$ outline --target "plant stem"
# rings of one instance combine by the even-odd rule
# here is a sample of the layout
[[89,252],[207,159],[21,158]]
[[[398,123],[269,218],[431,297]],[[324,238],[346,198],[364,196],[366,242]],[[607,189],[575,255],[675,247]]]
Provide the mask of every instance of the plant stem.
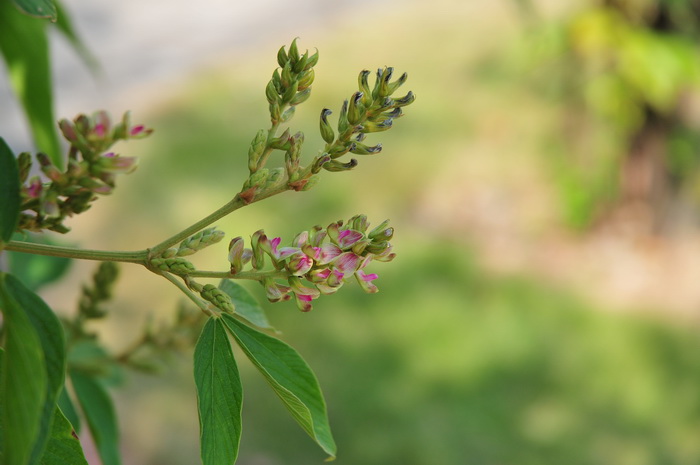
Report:
[[22,241],[10,241],[5,245],[4,250],[50,256],[59,257],[103,261],[112,261],[143,264],[147,258],[148,254],[148,250],[132,251],[111,251],[84,249],[24,242]]
[[178,278],[171,274],[164,271],[161,275],[167,279],[180,289],[184,293],[206,314],[209,316],[216,316],[216,313],[210,309],[208,304],[203,301],[200,297],[195,294],[182,282]]
[[187,274],[188,277],[218,278],[225,279],[243,279],[260,281],[265,278],[286,278],[290,276],[290,272],[283,270],[280,271],[276,270],[263,272],[253,271],[241,272],[234,274],[227,271],[218,272],[216,271],[203,271],[197,270]]

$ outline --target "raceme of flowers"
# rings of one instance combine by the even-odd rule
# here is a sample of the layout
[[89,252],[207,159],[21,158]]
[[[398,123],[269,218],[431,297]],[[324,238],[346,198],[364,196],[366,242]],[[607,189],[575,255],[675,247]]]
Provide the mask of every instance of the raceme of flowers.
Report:
[[[229,243],[229,258],[232,276],[240,273],[249,264],[255,270],[262,271],[268,258],[279,273],[262,273],[259,281],[265,289],[267,298],[272,302],[285,301],[293,298],[301,311],[312,310],[312,302],[322,294],[334,294],[347,281],[355,279],[365,292],[372,293],[379,291],[374,282],[379,276],[374,273],[368,273],[364,270],[371,261],[389,262],[395,257],[390,242],[394,231],[387,220],[368,232],[369,224],[365,215],[356,215],[345,224],[341,221],[333,223],[324,229],[318,226],[297,235],[289,246],[281,246],[281,237],[269,239],[262,229],[251,236],[251,248],[245,248],[243,237],[236,237]],[[279,282],[284,278],[286,282]]]

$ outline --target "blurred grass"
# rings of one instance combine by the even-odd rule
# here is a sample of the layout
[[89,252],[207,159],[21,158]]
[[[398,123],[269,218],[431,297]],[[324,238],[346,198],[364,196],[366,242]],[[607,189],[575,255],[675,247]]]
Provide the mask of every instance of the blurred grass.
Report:
[[[238,212],[218,224],[230,236],[248,236],[258,228],[286,239],[308,227],[366,212],[374,225],[389,216],[398,230],[394,242],[398,257],[392,264],[375,264],[380,293],[369,297],[350,284],[333,296],[320,298],[312,314],[299,314],[292,304],[269,305],[271,317],[288,342],[299,349],[317,373],[327,397],[341,464],[425,465],[432,464],[607,464],[700,464],[700,345],[696,329],[595,308],[573,295],[530,277],[496,277],[484,272],[469,238],[474,192],[495,190],[501,200],[485,207],[490,218],[508,229],[512,212],[525,230],[550,227],[552,186],[538,161],[542,133],[550,127],[555,113],[509,79],[494,79],[499,68],[481,69],[515,36],[515,22],[504,4],[439,0],[427,5],[413,1],[400,10],[382,10],[362,23],[341,21],[330,30],[307,31],[299,46],[321,49],[312,98],[300,108],[290,127],[305,131],[307,161],[319,143],[317,114],[326,106],[336,110],[355,88],[357,71],[388,65],[410,72],[407,87],[419,97],[390,132],[368,138],[369,143],[383,142],[384,154],[359,158],[360,165],[351,173],[326,173],[311,193],[289,193]],[[236,66],[204,71],[155,108],[146,122],[157,129],[153,137],[128,149],[130,155],[142,155],[139,172],[125,180],[114,199],[105,200],[102,216],[93,216],[89,240],[123,248],[147,246],[199,219],[238,191],[244,179],[248,144],[257,130],[268,125],[263,88],[273,68],[276,46],[255,57],[233,57]],[[190,360],[183,360],[168,378],[136,377],[120,396],[126,452],[133,462],[178,465],[198,462],[197,426]],[[240,465],[319,464],[324,457],[290,418],[251,367],[243,362],[245,399]],[[117,311],[126,329],[156,304],[167,314],[174,290],[136,272],[124,276],[125,297]],[[225,269],[225,244],[195,257],[199,269]],[[391,23],[394,40],[352,41],[360,33],[371,37]],[[128,220],[130,235],[108,225]]]

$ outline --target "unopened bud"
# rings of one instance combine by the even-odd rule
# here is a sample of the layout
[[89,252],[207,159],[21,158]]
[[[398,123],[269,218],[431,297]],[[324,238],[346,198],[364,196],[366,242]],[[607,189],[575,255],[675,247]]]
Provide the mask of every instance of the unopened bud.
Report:
[[289,121],[294,115],[295,113],[295,109],[294,105],[283,112],[280,117],[280,122],[285,122]]
[[353,126],[358,124],[362,122],[365,116],[365,110],[362,103],[363,92],[356,92],[351,98],[349,103],[347,115],[348,122]]
[[389,220],[387,219],[380,224],[374,228],[368,233],[368,237],[373,240],[379,239],[380,240],[390,240],[393,235],[393,228],[389,228]]
[[309,60],[308,50],[304,55],[300,57],[298,61],[293,65],[292,69],[295,74],[299,74],[300,73],[305,69],[308,58]]
[[31,155],[27,152],[23,152],[18,155],[17,162],[19,175],[19,179],[20,183],[24,183],[27,179],[32,165]]
[[330,161],[331,161],[331,157],[326,152],[322,155],[317,157],[314,161],[311,168],[311,173],[316,174],[320,172],[324,164]]
[[299,80],[298,90],[301,91],[307,89],[313,82],[315,78],[315,73],[313,69],[309,69],[308,71],[305,71],[300,75]]
[[394,93],[398,88],[406,82],[408,77],[407,73],[404,72],[394,83],[390,83],[388,86],[388,95],[390,95]]
[[348,129],[350,125],[347,115],[348,109],[348,101],[347,99],[342,103],[340,114],[338,120],[338,130],[341,135],[345,133]]
[[298,105],[306,101],[310,96],[311,92],[311,88],[307,88],[295,94],[293,98],[289,101],[290,105],[295,106],[293,105]]
[[206,228],[181,242],[178,248],[177,256],[185,256],[193,254],[196,252],[221,241],[225,235],[225,233],[215,228]]
[[359,214],[354,216],[348,221],[348,225],[354,230],[364,233],[367,229],[369,224],[366,215],[362,214]]
[[255,172],[250,175],[246,180],[243,185],[243,190],[249,189],[253,187],[262,187],[265,183],[269,175],[269,169],[263,168]]
[[406,96],[403,97],[398,99],[395,99],[395,106],[400,107],[408,105],[414,102],[415,100],[415,96],[412,91],[409,91]]
[[298,90],[298,81],[293,81],[289,86],[284,93],[282,97],[282,102],[287,103],[291,101],[296,94]]
[[381,143],[374,146],[368,146],[362,143],[356,142],[354,148],[350,151],[355,154],[362,155],[368,155],[380,153],[382,149],[382,145]]
[[328,144],[332,143],[335,138],[334,132],[329,123],[328,122],[327,118],[332,112],[330,109],[324,108],[321,113],[320,120],[320,131],[323,139]]
[[258,164],[264,152],[266,146],[267,140],[267,131],[261,128],[256,134],[252,142],[248,152],[248,167],[251,172],[255,172],[258,168]]
[[352,159],[346,163],[342,163],[336,160],[333,160],[323,165],[323,168],[331,172],[335,172],[346,171],[356,167],[358,163],[356,159]]
[[182,275],[186,275],[196,270],[195,269],[194,265],[184,258],[176,257],[174,258],[155,258],[151,260],[150,264],[160,270]]
[[257,270],[261,270],[264,266],[264,259],[265,255],[262,244],[268,241],[267,237],[262,229],[255,232],[251,237],[251,247],[253,252],[252,263],[253,268]]
[[380,132],[385,131],[391,128],[394,120],[388,119],[387,120],[377,123],[370,121],[366,121],[362,128],[361,132],[366,133]]
[[308,71],[312,69],[318,62],[319,58],[319,54],[317,49],[316,52],[308,58],[304,67],[304,71]]
[[199,294],[205,299],[221,310],[228,313],[234,313],[235,308],[230,296],[220,289],[211,284],[205,284]]
[[229,250],[228,259],[231,265],[231,274],[236,274],[242,270],[243,266],[244,240],[240,236],[231,240],[229,246]]
[[299,59],[300,58],[298,48],[296,43],[297,39],[296,37],[291,43],[288,55],[289,59],[292,63],[292,64],[296,64],[296,63]]
[[285,46],[282,46],[279,50],[277,54],[277,61],[280,67],[284,67],[288,60],[288,58],[287,54],[285,50]]
[[266,98],[269,104],[272,104],[279,101],[278,100],[279,96],[278,95],[277,90],[273,81],[274,80],[270,80],[267,85],[265,91]]

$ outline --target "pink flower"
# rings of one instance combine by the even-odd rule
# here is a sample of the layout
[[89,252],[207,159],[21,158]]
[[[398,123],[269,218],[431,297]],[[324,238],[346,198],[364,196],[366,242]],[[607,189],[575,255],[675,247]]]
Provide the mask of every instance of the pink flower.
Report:
[[378,287],[371,282],[377,279],[378,275],[373,273],[367,274],[360,270],[355,272],[354,274],[358,282],[364,291],[368,293],[374,293],[378,292]]

